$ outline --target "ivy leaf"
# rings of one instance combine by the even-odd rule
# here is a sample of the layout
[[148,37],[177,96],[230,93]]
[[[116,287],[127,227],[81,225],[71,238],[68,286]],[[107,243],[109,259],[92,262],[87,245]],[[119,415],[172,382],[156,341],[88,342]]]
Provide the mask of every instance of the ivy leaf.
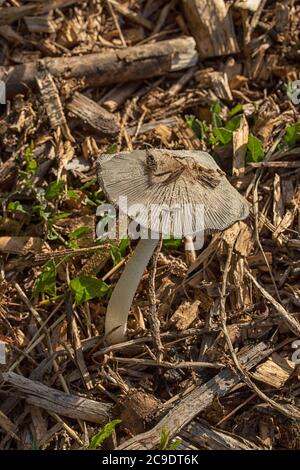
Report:
[[107,149],[105,153],[108,154],[113,154],[117,152],[117,144],[115,143],[113,144]]
[[123,259],[126,254],[126,249],[127,249],[129,245],[129,241],[128,238],[123,238],[125,239],[122,239],[119,245],[120,246],[112,246],[111,249],[111,256],[115,267],[122,259]]
[[229,130],[233,132],[237,130],[238,129],[240,125],[241,117],[239,116],[235,116],[227,122],[225,126],[226,129]]
[[72,231],[69,235],[69,239],[72,240],[76,240],[78,239],[90,231],[90,228],[85,226],[81,227],[80,227]]
[[46,190],[45,195],[46,199],[51,200],[52,200],[58,197],[62,191],[64,187],[64,182],[62,181],[54,181],[50,183],[49,184]]
[[24,208],[22,204],[18,201],[13,201],[8,204],[7,210],[13,212],[20,212],[26,214],[28,213]]
[[249,156],[250,156],[250,160],[254,162],[258,162],[263,160],[265,155],[264,154],[263,146],[261,140],[254,136],[255,135],[250,134],[247,147]]
[[32,149],[33,151],[32,145],[30,145],[26,147],[25,152],[26,170],[28,173],[33,174],[36,172],[37,167],[37,163],[35,159],[33,159],[32,154]]
[[106,295],[111,288],[104,282],[100,280],[95,277],[91,277],[82,275],[75,278],[70,282],[70,287],[75,297],[75,301],[77,305],[92,299],[96,298],[100,298]]
[[219,127],[221,128],[215,128],[213,129],[213,133],[216,138],[221,144],[225,145],[229,144],[232,140],[232,138],[233,134],[231,130],[229,130],[224,127]]
[[121,240],[119,246],[120,251],[123,257],[125,256],[127,248],[129,247],[129,239],[127,238],[125,238]]
[[119,418],[108,423],[96,434],[92,437],[90,444],[88,447],[88,450],[95,450],[101,446],[104,441],[105,440],[110,437],[115,429],[115,428],[121,421]]
[[221,110],[222,110],[220,102],[217,102],[213,104],[211,108],[212,118],[212,123],[215,128],[219,128],[223,126],[222,120],[220,116]]
[[234,116],[243,112],[243,108],[242,104],[237,104],[237,105],[233,107],[230,111],[230,115],[233,116]]
[[204,121],[201,121],[198,119],[193,115],[186,115],[185,118],[187,126],[191,129],[192,129],[196,136],[200,139],[205,139],[206,136],[209,129],[207,125]]
[[53,297],[56,295],[56,277],[57,273],[56,266],[54,260],[49,260],[43,267],[41,274],[36,279],[33,291],[33,295],[36,299],[40,293],[41,295],[47,294]]
[[296,123],[296,124],[288,126],[285,133],[284,139],[286,143],[289,147],[294,147],[296,144],[300,139],[300,122]]
[[172,249],[177,250],[182,246],[182,239],[181,239],[168,238],[163,240],[163,246],[164,248],[172,250]]

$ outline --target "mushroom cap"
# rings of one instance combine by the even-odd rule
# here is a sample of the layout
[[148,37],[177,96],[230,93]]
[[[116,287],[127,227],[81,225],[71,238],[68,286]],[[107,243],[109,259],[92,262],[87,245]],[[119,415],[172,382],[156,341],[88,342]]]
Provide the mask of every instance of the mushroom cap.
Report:
[[[180,235],[184,226],[184,235],[193,235],[203,231],[222,231],[237,221],[246,218],[249,213],[248,203],[229,182],[224,173],[208,153],[199,151],[189,150],[150,149],[102,155],[98,160],[98,176],[99,182],[109,201],[118,207],[120,195],[126,197],[129,211],[124,211],[144,228],[153,230],[153,220],[159,221],[159,228],[155,227],[154,231],[170,235],[170,226],[165,217],[161,217],[159,207],[164,206],[163,215],[169,214],[171,222],[171,234],[175,236]],[[137,204],[142,205],[138,214],[132,215],[130,208]],[[202,212],[203,223],[199,224]]]

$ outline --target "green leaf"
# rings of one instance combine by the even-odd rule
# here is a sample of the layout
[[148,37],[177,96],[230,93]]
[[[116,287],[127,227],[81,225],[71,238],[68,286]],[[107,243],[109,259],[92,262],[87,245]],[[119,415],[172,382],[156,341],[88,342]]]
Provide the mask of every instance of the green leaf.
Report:
[[233,132],[237,130],[238,129],[240,125],[241,117],[239,116],[234,116],[233,118],[226,123],[225,128]]
[[229,144],[232,140],[233,133],[229,130],[224,127],[219,127],[221,128],[215,128],[213,129],[213,133],[216,138],[221,144],[225,145]]
[[100,280],[95,277],[83,276],[84,275],[74,278],[70,283],[70,287],[75,297],[76,304],[80,304],[86,301],[96,298],[100,298],[106,295],[111,288],[104,282]]
[[56,277],[57,273],[56,266],[54,260],[49,260],[43,267],[41,274],[36,279],[33,291],[33,295],[35,298],[40,294],[47,294],[52,297],[56,295]]
[[170,451],[172,450],[176,450],[178,447],[182,442],[182,440],[178,438],[179,439],[176,439],[172,442],[171,442],[167,445],[166,450]]
[[8,204],[7,210],[13,212],[20,212],[26,214],[28,213],[24,208],[22,204],[18,201],[13,201]]
[[122,260],[122,256],[120,252],[119,247],[115,246],[112,246],[110,250],[111,257],[114,265],[115,266]]
[[80,238],[84,235],[90,231],[90,228],[85,226],[81,227],[80,227],[74,230],[68,235],[70,240],[76,240]]
[[46,199],[50,200],[54,199],[58,197],[62,191],[64,187],[64,182],[62,181],[54,181],[50,183],[47,188],[45,194]]
[[167,238],[163,240],[163,246],[164,248],[172,250],[172,249],[177,250],[182,246],[182,239]]
[[36,172],[37,166],[37,162],[32,157],[32,153],[33,147],[34,146],[30,145],[26,147],[25,152],[26,170],[28,173],[33,174]]
[[165,428],[164,427],[161,431],[160,438],[159,450],[176,450],[177,448],[181,443],[181,439],[176,439],[176,440],[172,442],[170,439],[170,432]]
[[216,101],[211,107],[211,112],[215,114],[220,115],[222,109],[221,105],[219,101]]
[[96,183],[97,185],[97,179],[95,178],[92,179],[83,184],[80,188],[81,191],[83,191],[90,188],[90,187],[95,185]]
[[126,251],[129,246],[129,239],[127,238],[125,238],[121,240],[119,245],[119,249],[121,253],[122,256],[124,257],[126,255]]
[[170,433],[167,429],[163,428],[161,431],[160,437],[160,441],[159,448],[161,450],[165,450],[168,444],[169,440]]
[[74,190],[72,189],[68,189],[67,192],[67,197],[70,199],[78,199],[79,197],[78,193]]
[[233,116],[234,116],[243,112],[243,108],[242,104],[237,104],[237,105],[233,107],[230,111],[230,115]]
[[209,129],[207,125],[204,121],[201,121],[198,119],[193,115],[186,115],[185,118],[187,124],[189,128],[191,128],[195,134],[199,139],[205,139],[207,133]]
[[128,248],[129,244],[129,239],[127,238],[123,238],[125,239],[122,239],[119,245],[120,246],[112,246],[111,249],[111,256],[115,267],[122,259],[123,259],[126,254],[126,249]]
[[117,152],[117,144],[115,143],[113,144],[107,149],[105,153],[108,154],[113,154]]
[[105,440],[111,436],[115,429],[115,428],[121,421],[119,418],[108,423],[96,434],[92,437],[90,444],[88,447],[88,450],[95,450],[101,446],[104,441]]
[[50,222],[54,222],[58,220],[64,219],[69,217],[72,214],[69,212],[62,212],[60,213],[52,215],[54,216],[48,219]]
[[222,110],[220,102],[215,102],[211,107],[212,119],[212,123],[214,128],[218,128],[222,127],[222,120],[220,116],[221,110]]
[[250,160],[254,162],[258,162],[263,160],[265,155],[264,154],[263,146],[261,140],[254,136],[255,135],[250,134],[247,147],[249,156],[250,156]]
[[300,122],[297,123],[293,125],[291,125],[286,128],[286,130],[284,138],[285,143],[290,147],[294,147],[296,144],[300,139]]

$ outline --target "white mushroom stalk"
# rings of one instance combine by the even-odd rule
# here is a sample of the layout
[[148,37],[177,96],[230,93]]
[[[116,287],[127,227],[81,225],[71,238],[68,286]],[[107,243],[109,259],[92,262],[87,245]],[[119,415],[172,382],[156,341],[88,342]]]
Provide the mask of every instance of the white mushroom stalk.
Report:
[[[208,153],[196,151],[149,149],[101,156],[98,162],[98,174],[99,182],[109,201],[134,220],[140,227],[158,235],[147,239],[141,239],[114,289],[108,305],[105,326],[106,339],[110,343],[122,342],[126,336],[128,316],[133,299],[144,271],[159,241],[159,236],[173,234],[176,238],[186,236],[186,247],[190,249],[194,256],[193,236],[206,231],[222,231],[237,221],[246,218],[249,212],[247,201],[230,185],[224,173]],[[172,214],[170,227],[157,208],[163,208],[164,214]],[[131,207],[140,206],[137,216],[132,216]],[[123,206],[124,197],[127,202],[127,210]]]
[[155,249],[159,242],[159,240],[145,239],[141,239],[138,244],[132,256],[129,260],[117,284],[114,289],[109,302],[106,314],[105,327],[105,335],[108,343],[113,344],[124,341],[126,337],[127,324],[128,316],[132,302],[140,281],[148,263]]

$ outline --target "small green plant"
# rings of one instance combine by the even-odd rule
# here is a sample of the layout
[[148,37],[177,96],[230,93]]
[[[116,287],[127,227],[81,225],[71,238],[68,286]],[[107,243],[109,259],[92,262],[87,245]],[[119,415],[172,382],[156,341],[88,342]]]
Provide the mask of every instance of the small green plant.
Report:
[[205,121],[201,121],[191,114],[185,117],[187,125],[192,129],[199,139],[206,141],[213,145],[227,145],[232,142],[233,136],[233,132],[239,128],[240,124],[241,114],[243,111],[242,105],[238,104],[230,111],[230,119],[226,122],[222,119],[221,114],[222,108],[220,103],[216,102],[211,107],[211,121],[212,123],[209,127]]
[[248,150],[248,157],[250,161],[255,162],[259,162],[263,160],[264,160],[265,154],[263,149],[263,145],[260,139],[251,134],[250,135],[248,141],[247,152]]
[[176,250],[180,249],[183,243],[182,239],[176,239],[168,237],[163,239],[163,247],[170,250]]
[[82,275],[75,278],[71,280],[69,286],[74,295],[75,301],[77,305],[92,299],[96,298],[100,298],[106,295],[110,291],[110,287],[104,282],[100,280],[95,277],[86,276]]
[[109,148],[108,146],[108,150],[107,148],[105,152],[107,154],[112,154],[117,152],[118,147],[116,143],[112,144]]
[[18,212],[26,214],[28,214],[28,213],[21,203],[18,201],[12,201],[8,203],[7,210],[11,212]]
[[111,256],[114,266],[115,266],[120,263],[125,256],[126,255],[126,251],[129,245],[129,239],[127,238],[125,238],[120,241],[119,246],[112,246],[110,250]]
[[56,294],[56,284],[57,268],[54,260],[49,260],[43,267],[41,273],[36,280],[34,286],[33,293],[33,297],[36,298],[41,294],[44,301],[45,294],[47,294],[51,297],[54,297]]
[[32,156],[33,152],[33,144],[30,145],[25,148],[25,154],[26,168],[26,172],[33,174],[36,172],[37,168],[37,163],[35,159],[34,160]]
[[68,235],[69,239],[68,245],[70,248],[77,249],[78,247],[77,240],[84,236],[85,235],[89,232],[90,232],[90,228],[85,226],[81,227],[80,227],[74,230]]
[[181,440],[179,439],[177,439],[172,442],[172,441],[170,438],[170,431],[166,430],[168,429],[163,428],[161,431],[160,438],[159,450],[176,450],[179,445],[181,444]]
[[50,183],[49,184],[45,192],[45,196],[47,200],[52,200],[58,198],[61,193],[63,190],[64,186],[64,182],[62,181],[54,181]]
[[119,418],[108,423],[96,434],[91,438],[91,442],[87,448],[87,450],[95,450],[101,447],[101,446],[105,440],[111,436],[114,431],[116,427],[121,421]]
[[297,123],[292,125],[291,125],[286,128],[284,139],[285,143],[290,147],[294,147],[300,140],[300,122]]

